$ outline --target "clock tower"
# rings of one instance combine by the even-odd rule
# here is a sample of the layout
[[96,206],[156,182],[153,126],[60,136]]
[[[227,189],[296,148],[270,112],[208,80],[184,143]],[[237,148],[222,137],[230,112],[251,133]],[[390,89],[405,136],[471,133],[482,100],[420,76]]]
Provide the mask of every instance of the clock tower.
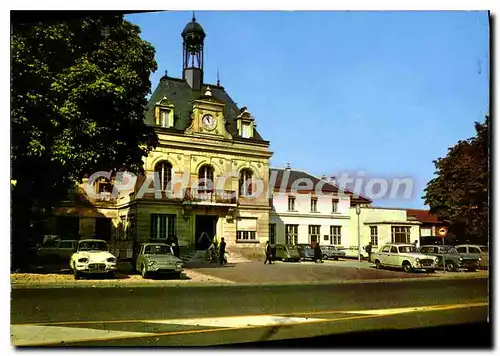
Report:
[[203,95],[202,95],[193,102],[193,107],[191,125],[186,129],[185,133],[195,135],[207,137],[214,137],[232,139],[232,135],[228,131],[226,127],[226,121],[224,115],[224,111],[225,103],[213,96],[210,86],[207,86]]
[[185,79],[192,90],[200,91],[203,81],[203,55],[204,39],[206,35],[201,25],[197,22],[193,13],[192,21],[186,25],[181,35],[183,39],[183,79]]

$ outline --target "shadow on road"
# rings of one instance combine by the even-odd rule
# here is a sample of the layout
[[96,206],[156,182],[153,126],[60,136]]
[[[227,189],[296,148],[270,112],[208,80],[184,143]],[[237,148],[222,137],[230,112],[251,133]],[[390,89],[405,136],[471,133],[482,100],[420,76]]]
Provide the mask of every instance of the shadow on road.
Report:
[[184,264],[184,268],[191,269],[207,269],[212,268],[217,269],[232,268],[236,266],[236,264],[232,263],[228,263],[224,265],[222,265],[214,263],[192,262],[188,262]]
[[[317,337],[288,339],[219,345],[215,346],[221,348],[336,348],[370,348],[379,347],[390,348],[399,347],[407,349],[436,347],[447,348],[462,348],[466,347],[490,349],[493,347],[492,328],[491,324],[487,322],[479,322],[446,326],[405,329],[388,329],[335,334]],[[266,339],[278,330],[274,330],[269,334],[265,335]]]

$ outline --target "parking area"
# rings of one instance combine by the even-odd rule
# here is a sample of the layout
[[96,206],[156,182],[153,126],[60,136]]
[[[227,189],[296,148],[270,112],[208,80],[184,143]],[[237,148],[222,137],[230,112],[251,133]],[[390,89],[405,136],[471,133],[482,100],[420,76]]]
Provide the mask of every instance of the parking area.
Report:
[[[423,272],[406,273],[401,270],[376,269],[373,264],[363,260],[359,262],[354,259],[343,259],[338,261],[326,260],[322,263],[315,263],[311,261],[293,262],[276,261],[271,265],[266,265],[261,261],[241,263],[229,263],[225,265],[201,263],[186,263],[184,272],[181,278],[181,284],[192,282],[217,283],[247,283],[252,284],[269,283],[332,282],[386,279],[399,279],[440,277],[447,278],[479,278],[488,276],[488,270],[479,270],[475,272],[444,272],[439,270],[431,274]],[[117,284],[140,284],[142,280],[149,283],[171,284],[176,280],[151,279],[145,280],[139,275],[132,272],[130,263],[119,263],[119,271],[114,280],[89,280],[75,281],[68,267],[54,266],[48,266],[36,269],[28,273],[11,274],[11,283],[16,284],[42,284],[61,283],[71,285],[76,284],[80,285],[100,283]]]

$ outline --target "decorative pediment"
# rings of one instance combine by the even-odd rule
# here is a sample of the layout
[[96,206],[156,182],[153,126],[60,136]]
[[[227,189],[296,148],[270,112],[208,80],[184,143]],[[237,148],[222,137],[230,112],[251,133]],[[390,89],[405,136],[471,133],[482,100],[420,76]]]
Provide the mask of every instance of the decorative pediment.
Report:
[[249,121],[254,121],[254,119],[250,112],[247,109],[247,107],[244,107],[240,109],[240,113],[237,118],[237,119],[241,119]]

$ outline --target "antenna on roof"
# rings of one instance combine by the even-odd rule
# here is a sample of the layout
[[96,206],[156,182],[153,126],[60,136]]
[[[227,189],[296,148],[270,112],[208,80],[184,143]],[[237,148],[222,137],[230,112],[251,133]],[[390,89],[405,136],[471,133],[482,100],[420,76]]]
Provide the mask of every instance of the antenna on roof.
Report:
[[194,23],[196,20],[195,16],[195,12],[193,9],[192,20]]
[[217,66],[217,85],[219,88],[220,84],[220,78],[219,73],[219,69]]

